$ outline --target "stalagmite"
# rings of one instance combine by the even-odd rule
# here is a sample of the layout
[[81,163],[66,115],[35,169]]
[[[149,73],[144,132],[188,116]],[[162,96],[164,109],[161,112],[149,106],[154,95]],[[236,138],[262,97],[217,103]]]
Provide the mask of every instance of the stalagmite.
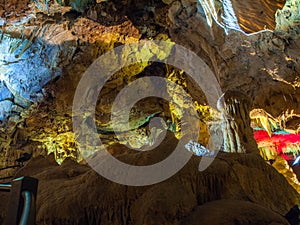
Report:
[[251,100],[244,94],[237,91],[227,91],[222,95],[218,101],[218,108],[222,113],[222,127],[224,139],[224,151],[229,152],[236,152],[240,153],[257,152],[258,154],[258,149],[257,144],[254,138],[252,129],[250,126],[250,122],[249,111],[251,107]]

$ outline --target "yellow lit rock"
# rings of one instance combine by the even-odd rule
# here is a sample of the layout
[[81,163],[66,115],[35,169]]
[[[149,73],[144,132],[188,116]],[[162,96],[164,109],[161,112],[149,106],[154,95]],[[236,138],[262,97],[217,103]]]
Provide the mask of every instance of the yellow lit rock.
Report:
[[70,157],[74,159],[79,161],[82,159],[77,150],[76,142],[74,137],[74,133],[72,132],[65,132],[67,133],[62,133],[57,135],[53,135],[53,136],[49,135],[42,137],[33,138],[32,140],[40,142],[45,146],[48,153],[48,154],[53,153],[54,153],[55,159],[59,164],[61,164],[65,158]]
[[277,156],[279,157],[276,157],[275,161],[272,165],[276,170],[284,176],[292,187],[300,194],[300,185],[299,180],[298,180],[296,175],[293,171],[291,167],[288,165],[287,161],[282,158],[283,157]]

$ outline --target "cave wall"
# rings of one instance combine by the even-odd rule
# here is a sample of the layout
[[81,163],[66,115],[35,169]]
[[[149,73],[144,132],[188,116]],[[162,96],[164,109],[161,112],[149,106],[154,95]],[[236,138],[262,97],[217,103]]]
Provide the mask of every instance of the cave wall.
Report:
[[[292,110],[297,114],[300,110],[299,102],[298,74],[299,76],[297,21],[296,1],[288,1],[281,11],[277,11],[275,20],[277,24],[274,32],[266,31],[246,37],[242,32],[234,30],[225,31],[212,20],[211,27],[207,25],[208,14],[204,12],[204,2],[185,0],[183,1],[160,1],[148,2],[126,1],[86,2],[86,5],[78,5],[75,0],[65,4],[54,1],[13,3],[2,3],[1,10],[2,26],[1,33],[3,50],[1,55],[1,99],[2,111],[0,115],[2,129],[0,135],[2,160],[1,165],[5,166],[10,165],[25,151],[35,155],[55,152],[57,159],[61,160],[68,156],[81,159],[76,150],[76,143],[72,129],[72,104],[74,92],[81,77],[90,64],[103,53],[119,45],[144,39],[171,40],[192,50],[208,64],[217,78],[223,91],[238,90],[248,95],[253,101],[253,108],[261,108],[275,117]],[[208,130],[204,123],[205,116],[210,117],[210,110],[203,106],[208,102],[203,93],[186,74],[174,68],[153,64],[140,64],[123,70],[107,83],[100,95],[96,121],[102,132],[101,136],[108,145],[114,143],[116,139],[110,132],[110,128],[106,126],[110,113],[111,104],[118,91],[137,77],[155,74],[169,79],[183,86],[200,106],[198,112],[203,121],[201,128],[202,143],[207,143]],[[179,116],[174,114],[167,103],[150,98],[147,103],[137,106],[132,117],[139,126],[152,116],[158,114],[171,122],[172,130],[180,130],[178,126]],[[263,9],[269,14],[282,6],[282,2],[278,1],[269,9]],[[235,11],[243,13],[239,17],[245,17],[245,7],[233,3]],[[135,135],[147,134],[147,130],[136,130]],[[291,20],[284,17],[289,9],[292,13]],[[258,21],[259,30],[263,27]],[[267,5],[262,0],[261,5]]]
[[[246,36],[239,32],[233,31],[229,31],[228,35],[224,34],[219,26],[213,24],[211,29],[207,28],[205,18],[197,16],[196,5],[191,1],[187,6],[177,1],[169,8],[169,16],[170,24],[169,29],[172,40],[186,46],[199,54],[211,67],[220,81],[220,85],[224,91],[229,90],[238,90],[243,92],[250,96],[254,101],[254,108],[262,108],[274,116],[278,116],[284,111],[293,109],[299,113],[299,90],[298,86],[299,72],[299,66],[298,57],[295,50],[298,37],[293,36],[289,39],[280,35],[281,31],[279,28],[274,32],[265,31],[256,35]],[[193,27],[204,27],[197,32]],[[194,8],[194,10],[186,10],[189,8]],[[291,52],[295,53],[292,56]]]

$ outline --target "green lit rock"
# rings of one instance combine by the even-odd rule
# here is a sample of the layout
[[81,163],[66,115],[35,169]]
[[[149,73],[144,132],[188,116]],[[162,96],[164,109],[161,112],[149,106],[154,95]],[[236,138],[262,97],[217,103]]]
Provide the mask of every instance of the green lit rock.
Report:
[[276,31],[285,35],[283,36],[288,36],[293,38],[297,38],[299,36],[300,30],[300,1],[298,0],[287,0],[286,3],[282,9],[283,10],[277,10],[276,15],[275,13],[276,26],[275,31]]
[[57,0],[58,3],[63,6],[71,6],[73,10],[80,12],[83,12],[88,9],[88,7],[94,4],[95,2],[95,0]]
[[69,6],[69,0],[57,0],[57,4],[58,3],[62,6]]

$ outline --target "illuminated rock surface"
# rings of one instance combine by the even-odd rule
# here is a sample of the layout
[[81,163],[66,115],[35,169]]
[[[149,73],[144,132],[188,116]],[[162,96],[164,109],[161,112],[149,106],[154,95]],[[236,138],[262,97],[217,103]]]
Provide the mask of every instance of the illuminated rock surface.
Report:
[[245,153],[248,152],[257,152],[257,145],[255,140],[253,136],[253,132],[250,126],[249,110],[252,104],[248,96],[240,92],[228,91],[222,95],[218,101],[218,107],[222,114],[222,129],[224,137],[224,151],[227,152]]
[[276,31],[280,32],[282,35],[286,36],[290,36],[296,39],[299,35],[300,15],[299,3],[300,3],[298,0],[287,0],[282,10],[277,11],[275,16],[276,20]]
[[[191,49],[209,65],[224,92],[232,90],[244,92],[251,98],[254,105],[247,110],[257,109],[255,113],[250,113],[252,126],[266,130],[268,135],[273,134],[275,125],[284,130],[299,131],[300,99],[299,77],[300,69],[298,13],[299,1],[289,0],[280,12],[274,13],[284,5],[284,1],[223,1],[227,8],[218,1],[167,0],[159,1],[82,1],[64,1],[67,6],[61,6],[53,0],[46,1],[37,0],[33,1],[0,1],[0,24],[1,28],[0,57],[0,167],[11,166],[25,152],[32,153],[34,158],[23,168],[0,171],[0,177],[30,175],[40,179],[38,199],[38,224],[104,224],[189,224],[212,207],[220,208],[229,206],[230,210],[220,211],[218,219],[233,223],[232,217],[244,224],[276,223],[287,224],[281,217],[295,204],[299,204],[299,187],[292,172],[283,161],[274,165],[278,171],[286,176],[287,180],[257,155],[247,154],[220,154],[211,166],[203,172],[197,172],[199,158],[194,157],[179,174],[160,184],[141,188],[127,187],[112,183],[99,176],[86,165],[76,163],[68,159],[64,162],[67,157],[82,161],[72,129],[72,106],[74,92],[81,77],[94,60],[104,53],[122,44],[151,39],[172,41]],[[119,144],[128,144],[133,147],[150,146],[161,131],[149,128],[149,119],[162,116],[166,123],[165,129],[173,132],[177,138],[181,137],[181,111],[167,102],[154,98],[149,98],[135,105],[130,115],[132,130],[121,129],[126,138],[122,141],[117,140],[110,124],[110,113],[113,100],[121,89],[137,78],[155,75],[166,78],[181,86],[193,99],[200,120],[199,143],[206,145],[209,141],[209,130],[214,130],[213,137],[220,138],[221,113],[207,105],[207,98],[188,75],[178,69],[156,63],[137,63],[118,72],[106,84],[99,96],[95,121],[98,133],[109,152],[128,162],[149,163],[163,159],[178,140],[169,134],[169,142],[152,153],[136,153]],[[233,9],[237,21],[229,21],[250,33],[265,29],[276,29],[274,33],[267,31],[246,37],[242,32],[226,29],[216,24],[209,9],[216,9],[217,20],[222,23],[222,13],[230,18]],[[252,218],[246,221],[245,215],[232,209],[238,205],[252,213],[254,208],[262,209],[256,219]],[[179,93],[166,86],[164,91],[182,101]],[[247,139],[252,139],[251,129],[246,121]],[[185,108],[191,107],[181,101],[180,107]],[[205,9],[204,3],[216,4]],[[207,216],[207,221],[214,216],[213,212]],[[220,202],[208,202],[221,199],[228,199]],[[156,52],[147,52],[150,58]],[[87,117],[86,124],[93,122]],[[50,152],[55,154],[45,159]],[[171,52],[168,48],[165,57]]]
[[292,168],[290,166],[285,159],[281,157],[277,157],[274,162],[273,165],[275,169],[286,177],[288,181],[294,188],[294,189],[298,191],[299,194],[300,190],[300,184],[298,179]]
[[244,32],[249,34],[262,31],[263,30],[274,30],[275,26],[275,21],[274,16],[277,10],[282,8],[285,2],[284,0],[259,0],[254,2],[250,1],[222,0],[224,1],[215,0],[211,1],[207,0],[198,0],[202,7],[200,11],[204,13],[206,16],[208,24],[212,25],[215,21],[221,26],[228,32],[231,28],[232,29],[245,33]]

